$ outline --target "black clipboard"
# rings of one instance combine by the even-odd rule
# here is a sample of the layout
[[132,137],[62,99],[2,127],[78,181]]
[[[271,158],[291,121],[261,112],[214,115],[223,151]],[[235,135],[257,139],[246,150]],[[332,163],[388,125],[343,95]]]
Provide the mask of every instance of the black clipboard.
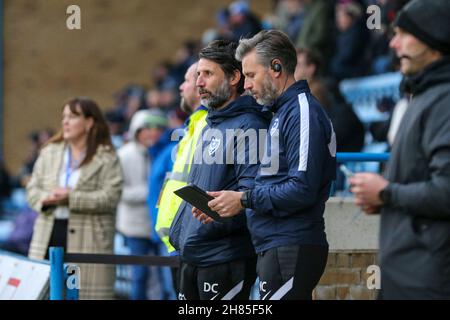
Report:
[[207,203],[215,198],[210,196],[203,190],[197,186],[193,184],[189,184],[174,191],[175,194],[193,206],[197,208],[216,221],[221,222],[225,222],[231,218],[223,218],[216,212],[210,209]]

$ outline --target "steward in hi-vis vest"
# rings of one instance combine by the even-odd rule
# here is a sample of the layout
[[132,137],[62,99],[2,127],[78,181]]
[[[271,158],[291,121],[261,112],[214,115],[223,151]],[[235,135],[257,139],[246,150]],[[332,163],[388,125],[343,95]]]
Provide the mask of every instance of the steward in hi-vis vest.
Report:
[[176,158],[172,172],[168,173],[168,176],[161,192],[161,196],[158,206],[158,213],[157,222],[155,228],[159,236],[167,247],[169,253],[175,250],[169,242],[169,230],[172,222],[183,200],[172,192],[186,185],[192,162],[199,136],[206,125],[207,108],[200,106],[190,117],[185,130],[185,134],[177,146]]

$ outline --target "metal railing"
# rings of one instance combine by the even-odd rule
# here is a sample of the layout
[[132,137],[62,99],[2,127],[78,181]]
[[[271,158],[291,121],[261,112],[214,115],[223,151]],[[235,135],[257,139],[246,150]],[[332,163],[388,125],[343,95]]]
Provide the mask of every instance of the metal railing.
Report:
[[336,153],[336,159],[338,163],[347,162],[385,162],[389,160],[390,154],[391,153],[360,153],[346,152]]
[[69,275],[67,272],[69,266],[68,263],[110,264],[111,265],[137,265],[179,267],[179,260],[177,256],[172,256],[168,257],[164,256],[147,256],[125,255],[101,254],[83,254],[77,253],[69,254],[65,254],[62,247],[49,247],[50,267],[50,300],[78,300],[79,294],[79,290],[74,286],[68,286],[67,282]]

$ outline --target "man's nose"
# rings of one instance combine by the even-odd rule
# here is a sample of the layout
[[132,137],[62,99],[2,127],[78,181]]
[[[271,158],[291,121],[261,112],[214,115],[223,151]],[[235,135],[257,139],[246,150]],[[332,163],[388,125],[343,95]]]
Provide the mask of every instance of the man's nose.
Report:
[[398,47],[398,37],[396,34],[391,40],[389,43],[389,47],[393,49],[397,49]]
[[244,89],[247,90],[251,90],[252,88],[253,87],[251,82],[247,80],[245,80],[244,83]]
[[202,87],[204,86],[204,82],[202,77],[200,76],[199,75],[196,81],[196,86],[198,87]]

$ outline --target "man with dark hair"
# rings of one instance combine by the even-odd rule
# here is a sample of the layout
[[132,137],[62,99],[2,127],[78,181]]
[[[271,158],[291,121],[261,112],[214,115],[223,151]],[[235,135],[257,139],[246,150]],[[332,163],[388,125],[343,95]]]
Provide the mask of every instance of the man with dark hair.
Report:
[[[246,209],[248,224],[256,251],[258,255],[257,270],[260,281],[260,291],[261,299],[312,299],[312,291],[317,284],[325,268],[328,252],[328,245],[325,234],[323,213],[330,191],[331,183],[335,176],[336,164],[335,160],[336,142],[331,123],[317,100],[312,96],[305,80],[295,81],[296,53],[294,46],[286,35],[278,30],[261,31],[254,38],[241,40],[236,52],[237,59],[242,61],[245,83],[244,87],[267,109],[274,113],[265,145],[265,157],[270,152],[272,162],[263,158],[255,182],[255,187],[241,192],[229,191],[209,192],[216,198],[207,204],[223,217],[242,217],[242,209]],[[275,166],[273,160],[279,162]]]
[[[241,191],[253,188],[254,180],[259,164],[256,158],[251,161],[251,151],[257,148],[257,141],[241,144],[246,135],[262,129],[266,130],[270,116],[261,112],[260,108],[251,96],[240,96],[243,91],[243,76],[241,72],[241,65],[234,57],[237,44],[229,41],[214,41],[201,51],[197,67],[197,84],[202,105],[208,107],[207,123],[197,144],[187,183],[192,183],[204,190],[217,190],[228,189]],[[198,213],[187,203],[183,201],[170,228],[170,242],[179,253],[181,262],[179,282],[179,299],[225,300],[234,299],[248,299],[256,277],[255,266],[256,258],[247,227],[245,215],[241,215],[224,222],[214,222],[204,225],[194,217]],[[239,161],[242,154],[247,161]],[[235,132],[230,139],[229,131]]]
[[371,173],[356,174],[350,181],[357,204],[367,213],[371,214],[381,212],[380,241],[379,258],[381,270],[381,289],[379,299],[450,299],[450,293],[450,56],[450,38],[447,33],[450,28],[450,0],[413,0],[400,11],[396,20],[395,35],[390,43],[400,60],[400,69],[405,77],[402,83],[402,89],[412,97],[405,113],[393,144],[390,160],[384,177]]

